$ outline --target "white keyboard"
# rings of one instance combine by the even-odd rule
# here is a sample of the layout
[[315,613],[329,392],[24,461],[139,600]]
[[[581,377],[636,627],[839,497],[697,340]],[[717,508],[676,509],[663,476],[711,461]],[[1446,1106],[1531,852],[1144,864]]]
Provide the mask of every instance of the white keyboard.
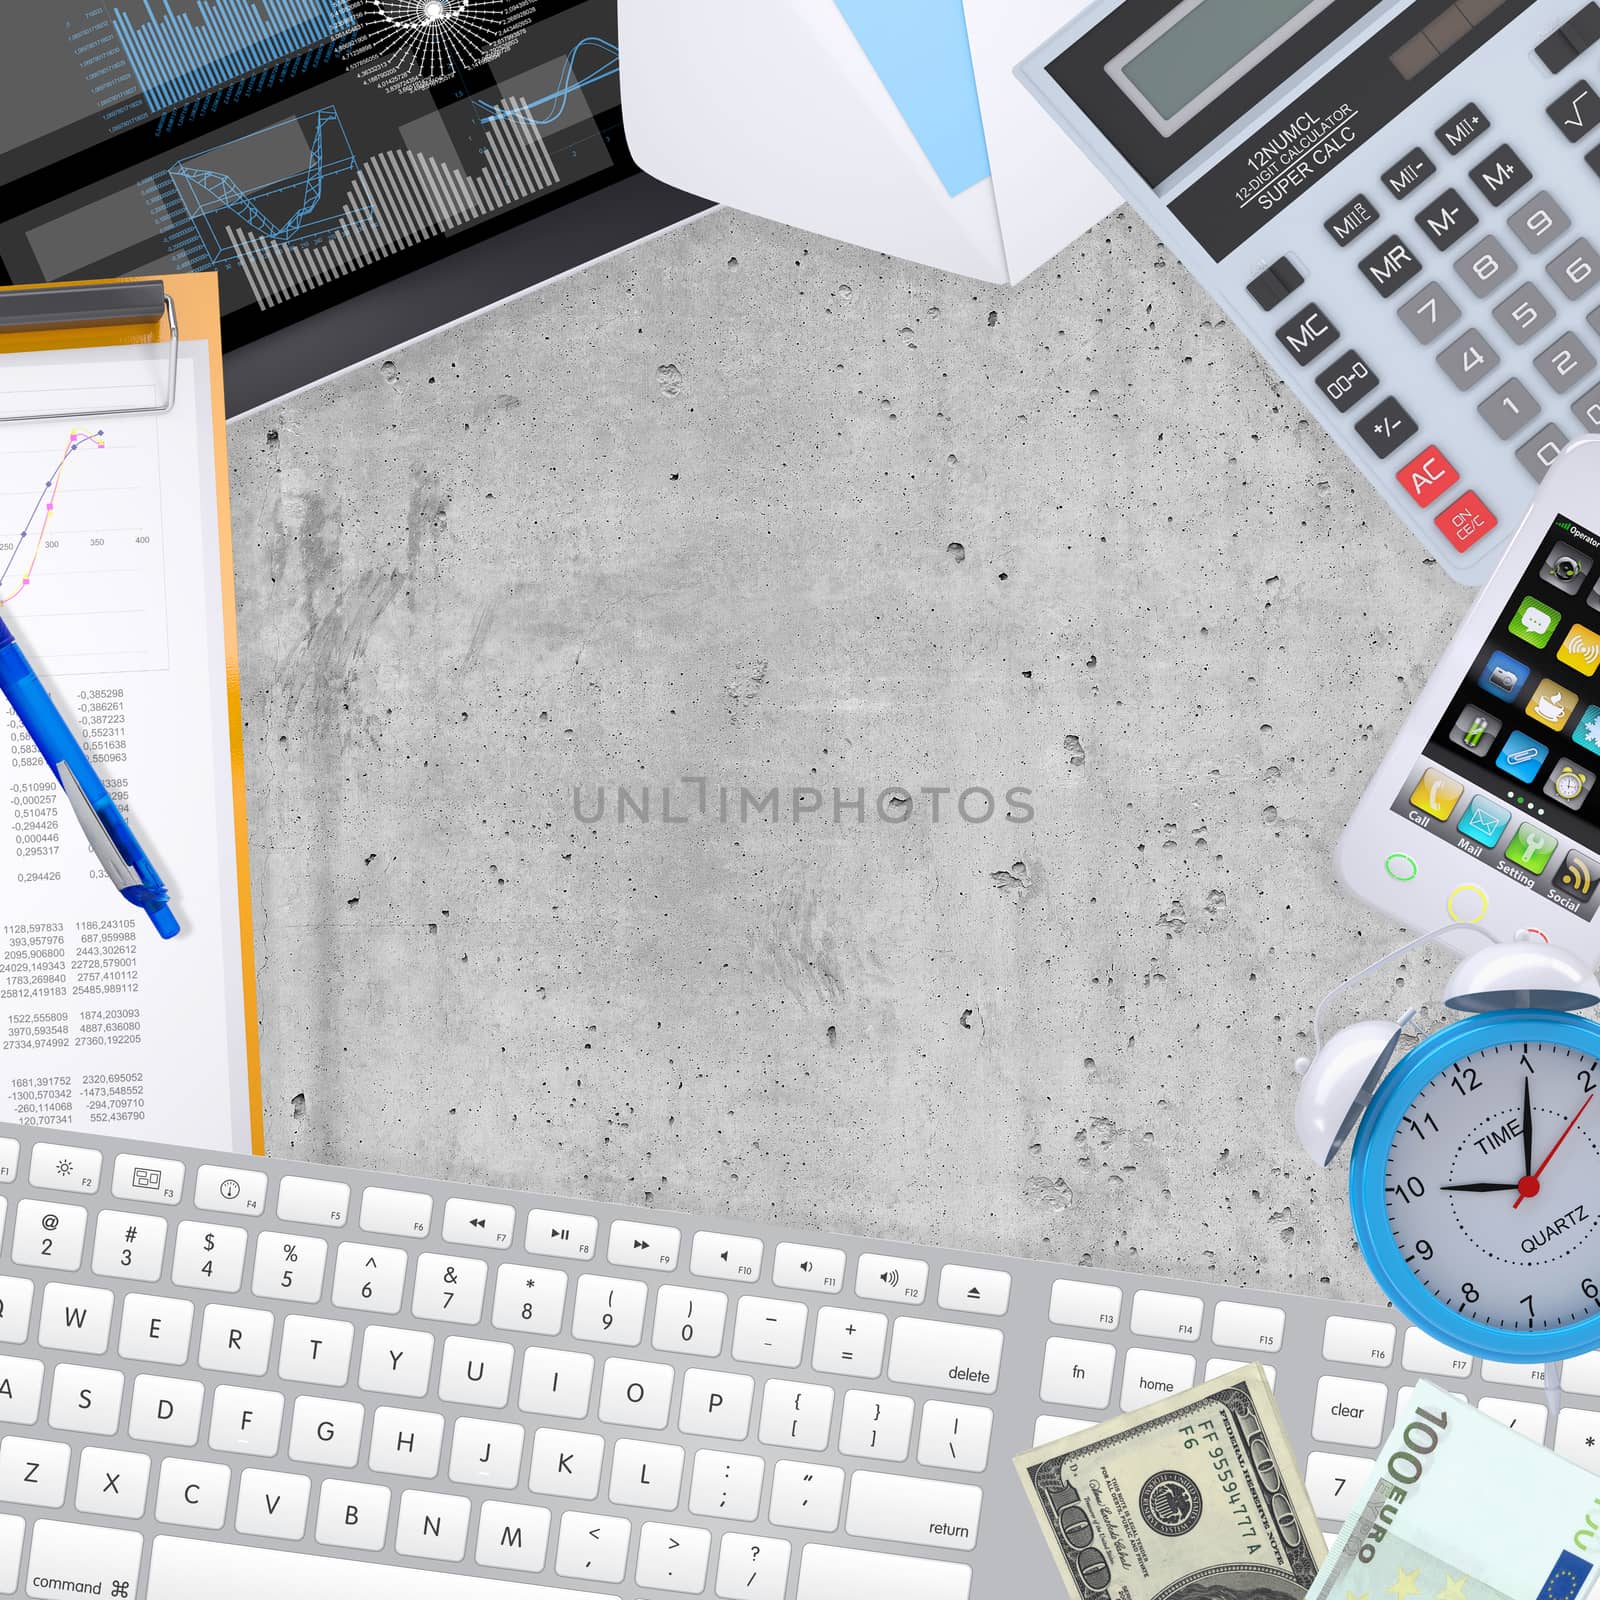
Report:
[[1057,1594],[1060,1585],[1009,1464],[1015,1453],[1257,1358],[1271,1373],[1319,1515],[1334,1529],[1353,1502],[1405,1387],[1426,1374],[1573,1459],[1600,1468],[1600,1356],[1567,1363],[1562,1414],[1547,1416],[1540,1371],[1471,1362],[1373,1308],[625,1208],[0,1126],[0,1594],[96,1594],[118,1600],[557,1600],[702,1595],[753,1600],[964,1600]]

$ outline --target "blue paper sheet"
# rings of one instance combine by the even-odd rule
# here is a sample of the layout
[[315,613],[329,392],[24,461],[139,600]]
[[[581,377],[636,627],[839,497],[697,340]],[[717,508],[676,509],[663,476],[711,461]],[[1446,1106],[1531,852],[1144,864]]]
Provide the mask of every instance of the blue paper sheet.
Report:
[[991,175],[962,0],[834,0],[949,195],[955,196]]

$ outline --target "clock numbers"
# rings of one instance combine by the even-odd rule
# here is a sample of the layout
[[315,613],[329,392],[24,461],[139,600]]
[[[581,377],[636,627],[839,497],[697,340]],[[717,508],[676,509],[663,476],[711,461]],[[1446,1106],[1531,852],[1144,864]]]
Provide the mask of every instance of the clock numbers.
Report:
[[1396,1184],[1388,1186],[1388,1191],[1409,1205],[1414,1199],[1420,1199],[1426,1194],[1426,1189],[1421,1179],[1413,1175]]
[[1433,1247],[1430,1241],[1426,1239],[1417,1239],[1413,1251],[1424,1260],[1431,1260],[1434,1254]]
[[1421,1140],[1425,1140],[1428,1134],[1424,1130],[1424,1124],[1428,1131],[1437,1132],[1438,1126],[1431,1113],[1424,1113],[1420,1121],[1414,1117],[1408,1116],[1403,1119],[1405,1126]]
[[1519,1303],[1527,1307],[1529,1323],[1530,1328],[1534,1325],[1535,1313],[1533,1295],[1528,1295],[1523,1297]]
[[1466,1304],[1475,1304],[1480,1298],[1480,1292],[1471,1281],[1461,1284],[1461,1295]]
[[1470,1065],[1463,1065],[1458,1067],[1451,1073],[1448,1081],[1458,1094],[1465,1096],[1478,1090],[1482,1085],[1476,1068]]
[[1590,1067],[1580,1067],[1578,1074],[1582,1088],[1585,1093],[1592,1093],[1595,1089],[1595,1070]]
[[1600,1304],[1600,1287],[1593,1279],[1585,1277],[1580,1286],[1583,1294],[1592,1301]]

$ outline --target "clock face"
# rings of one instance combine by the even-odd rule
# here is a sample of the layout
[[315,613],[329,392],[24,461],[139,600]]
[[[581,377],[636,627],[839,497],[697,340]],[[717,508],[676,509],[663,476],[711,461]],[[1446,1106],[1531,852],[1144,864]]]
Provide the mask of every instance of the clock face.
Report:
[[1407,1267],[1433,1299],[1484,1329],[1529,1334],[1581,1329],[1587,1323],[1600,1343],[1600,1106],[1589,1103],[1600,1087],[1600,1061],[1580,1048],[1540,1038],[1515,1038],[1456,1057],[1426,1079],[1400,1113],[1383,1168],[1384,1202],[1391,1234]]

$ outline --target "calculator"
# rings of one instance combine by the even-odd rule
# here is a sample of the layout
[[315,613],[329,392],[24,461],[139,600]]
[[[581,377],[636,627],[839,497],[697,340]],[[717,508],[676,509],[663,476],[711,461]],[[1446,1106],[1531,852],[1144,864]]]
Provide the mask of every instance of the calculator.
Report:
[[1600,4],[1547,0],[1101,0],[1019,65],[1016,73],[1154,227],[1370,478],[1441,566],[1466,585],[1485,579],[1547,470],[1568,440],[1600,430]]

